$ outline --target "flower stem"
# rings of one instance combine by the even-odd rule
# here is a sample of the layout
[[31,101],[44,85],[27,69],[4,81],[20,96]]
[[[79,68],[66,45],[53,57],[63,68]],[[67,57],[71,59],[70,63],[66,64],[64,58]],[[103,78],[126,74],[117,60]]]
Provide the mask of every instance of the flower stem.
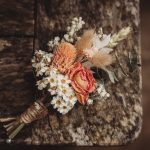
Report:
[[9,136],[10,139],[13,139],[20,131],[24,126],[26,124],[23,123],[19,125]]

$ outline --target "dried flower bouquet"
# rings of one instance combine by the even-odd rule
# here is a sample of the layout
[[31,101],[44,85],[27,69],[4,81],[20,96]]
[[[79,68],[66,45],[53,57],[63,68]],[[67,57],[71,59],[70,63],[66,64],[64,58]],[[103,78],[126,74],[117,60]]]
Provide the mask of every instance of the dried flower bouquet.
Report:
[[47,52],[40,50],[35,51],[34,58],[33,56],[32,63],[33,67],[36,74],[37,82],[37,86],[39,90],[44,90],[49,95],[39,99],[30,107],[22,114],[18,117],[10,118],[1,118],[0,121],[4,123],[4,126],[8,132],[9,140],[14,138],[24,125],[30,123],[35,120],[45,117],[48,113],[48,110],[50,105],[60,113],[64,115],[69,112],[73,108],[76,103],[80,103],[84,108],[84,105],[90,105],[94,103],[93,95],[97,96],[101,99],[107,99],[110,95],[105,89],[105,87],[100,78],[93,77],[95,73],[93,68],[97,68],[102,69],[107,72],[109,76],[111,81],[114,82],[115,78],[111,72],[107,68],[113,61],[112,55],[113,53],[113,48],[121,41],[127,37],[131,30],[130,27],[122,28],[118,33],[111,36],[109,33],[109,35],[103,34],[102,28],[98,29],[90,29],[83,31],[83,26],[85,23],[81,17],[72,19],[71,25],[67,27],[67,33],[61,39],[59,36],[48,42],[49,51],[54,53]]

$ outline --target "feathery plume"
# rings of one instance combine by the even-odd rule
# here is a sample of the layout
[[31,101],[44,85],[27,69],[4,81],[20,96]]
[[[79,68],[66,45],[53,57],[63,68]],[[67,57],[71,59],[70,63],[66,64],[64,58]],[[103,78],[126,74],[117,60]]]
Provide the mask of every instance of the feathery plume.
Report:
[[115,34],[112,36],[110,41],[108,47],[112,48],[118,45],[118,43],[126,38],[127,38],[128,35],[131,31],[131,27],[127,27],[122,29],[116,34]]
[[99,51],[100,52],[98,52],[92,57],[91,62],[93,65],[94,66],[99,68],[103,68],[111,64],[112,62],[112,56],[110,54]]
[[88,49],[92,47],[92,41],[94,34],[94,30],[92,29],[88,30],[86,30],[78,41],[77,41],[75,46],[76,48],[79,52],[77,53],[83,53],[81,52],[85,49]]

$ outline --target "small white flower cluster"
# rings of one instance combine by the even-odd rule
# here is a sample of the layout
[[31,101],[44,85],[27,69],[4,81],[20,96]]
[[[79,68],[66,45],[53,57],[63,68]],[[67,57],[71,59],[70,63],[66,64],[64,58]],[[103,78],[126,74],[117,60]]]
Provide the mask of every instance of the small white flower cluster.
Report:
[[48,45],[49,49],[51,50],[56,46],[62,41],[64,41],[72,43],[77,39],[77,34],[76,34],[81,28],[82,30],[82,28],[85,23],[82,19],[82,17],[77,18],[76,16],[74,19],[73,17],[73,19],[70,26],[67,27],[67,32],[64,36],[62,40],[61,41],[60,37],[56,36],[54,39],[49,41],[47,45]]
[[40,50],[39,51],[35,51],[35,54],[32,60],[32,65],[35,69],[36,73],[36,76],[40,76],[41,74],[41,76],[48,70],[52,60],[53,55],[52,53],[48,53],[44,51]]
[[[100,97],[100,100],[103,99],[110,97],[110,95],[106,90],[103,84],[99,83],[98,84],[96,90]],[[92,105],[94,101],[93,99],[89,98],[87,101],[87,105]]]
[[58,45],[60,41],[60,37],[56,36],[58,37],[56,37],[52,40],[49,41],[47,45],[48,45],[48,46],[51,50],[56,46]]
[[73,18],[71,25],[67,27],[67,32],[64,36],[64,40],[68,42],[73,43],[77,38],[76,32],[77,33],[81,28],[82,30],[82,28],[85,23],[82,19],[82,17],[77,18],[76,16],[75,18]]
[[97,87],[97,89],[96,89],[101,98],[106,98],[110,97],[110,95],[106,90],[103,84],[98,84]]
[[56,69],[52,68],[51,69],[51,70],[46,72],[46,74],[47,76],[41,80],[40,79],[37,83],[39,91],[40,90],[47,88],[48,91],[54,96],[51,102],[51,103],[55,109],[60,112],[60,113],[65,114],[72,109],[75,104],[77,101],[77,99],[75,95],[74,91],[70,85],[71,81],[69,79],[67,75],[63,75],[59,73]]
[[93,99],[90,99],[90,97],[87,101],[87,105],[92,105],[93,103]]

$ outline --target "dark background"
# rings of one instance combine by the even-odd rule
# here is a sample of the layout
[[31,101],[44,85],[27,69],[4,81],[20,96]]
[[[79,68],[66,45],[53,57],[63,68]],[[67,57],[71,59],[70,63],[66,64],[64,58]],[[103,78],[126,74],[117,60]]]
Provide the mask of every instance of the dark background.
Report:
[[124,149],[133,150],[149,150],[150,148],[150,99],[149,101],[150,95],[150,80],[149,82],[150,76],[150,1],[148,0],[141,0],[140,6],[141,22],[141,39],[142,59],[142,66],[143,86],[143,92],[142,90],[143,97],[143,101],[142,99],[143,105],[143,109],[144,113],[143,118],[143,125],[141,133],[138,139],[131,144],[125,146],[117,147],[73,147],[56,147],[44,146],[40,147],[28,146],[19,145],[21,146],[13,145],[2,145],[0,146],[0,150],[11,149],[11,150],[16,149],[22,150],[25,149],[33,149],[31,150],[38,149],[72,149],[70,150],[78,149],[82,150],[83,149],[89,150],[91,149],[98,150],[96,149],[119,150],[126,150]]

